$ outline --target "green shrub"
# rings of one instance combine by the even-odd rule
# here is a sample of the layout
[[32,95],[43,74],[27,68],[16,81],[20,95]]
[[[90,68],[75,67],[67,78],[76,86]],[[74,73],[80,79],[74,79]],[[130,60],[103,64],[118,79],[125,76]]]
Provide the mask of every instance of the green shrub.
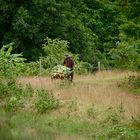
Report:
[[3,46],[0,50],[0,77],[11,77],[9,78],[13,77],[12,78],[20,74],[21,72],[19,73],[20,70],[24,63],[24,62],[26,59],[22,57],[22,54],[12,54],[12,50],[14,43],[10,43],[8,44]]
[[27,96],[28,99],[33,96],[34,91],[32,87],[29,85],[24,86],[26,87],[21,86],[15,79],[2,79],[1,81],[0,79],[1,84],[0,85],[0,103],[4,108],[5,109],[8,111],[15,111],[22,107],[22,105],[24,104],[24,100]]
[[131,91],[136,94],[140,94],[140,76],[138,75],[136,76],[129,76],[127,80],[126,81],[126,87]]
[[10,97],[7,102],[6,106],[6,110],[9,111],[16,111],[17,107],[18,108],[20,101],[17,97]]
[[119,43],[117,47],[117,48],[114,49],[114,47],[110,52],[112,59],[112,61],[116,68],[120,68],[134,70],[139,70],[140,66],[140,52],[139,54],[140,49],[139,48],[140,42],[132,39],[128,39],[126,42],[126,40]]
[[140,131],[140,115],[136,118],[132,117],[131,125],[135,128],[139,129]]
[[20,97],[22,93],[22,89],[21,85],[17,84],[16,80],[14,79],[7,79],[3,80],[0,80],[1,84],[0,85],[0,99],[5,98],[3,97],[8,97],[13,96]]
[[80,61],[79,55],[77,54],[76,54],[72,56],[74,60],[75,65],[74,70],[75,73],[80,74],[87,74],[87,73],[92,71],[93,69],[92,65],[90,63],[86,62]]
[[129,126],[125,126],[118,124],[114,125],[109,126],[111,125],[109,125],[105,127],[102,128],[102,132],[100,132],[99,136],[98,134],[96,138],[99,139],[105,139],[103,138],[114,140],[138,140],[140,137],[140,131],[139,131],[136,129],[130,128]]
[[45,113],[46,111],[54,109],[58,107],[59,106],[59,102],[58,99],[57,99],[53,96],[52,92],[50,92],[47,90],[41,89],[43,90],[37,90],[37,94],[38,94],[37,100],[35,104],[37,111],[37,112],[41,113]]
[[0,80],[1,81],[0,88],[0,99],[2,103],[3,101],[4,105],[4,109],[6,109],[8,111],[16,111],[17,108],[20,107],[20,100],[23,94],[24,89],[20,86],[22,85],[17,84],[16,80],[14,79],[3,79],[5,80]]
[[90,69],[91,71],[92,67],[89,63],[81,61],[80,60],[79,55],[77,54],[72,54],[68,51],[69,45],[68,47],[69,42],[65,41],[66,40],[54,39],[46,38],[46,42],[47,43],[43,44],[43,48],[46,55],[45,57],[41,57],[42,65],[43,68],[46,69],[51,69],[57,65],[59,65],[63,64],[64,58],[65,58],[65,54],[70,54],[72,57],[74,61],[75,65],[75,69],[74,69],[76,73],[80,74],[87,73]]
[[62,64],[66,53],[70,53],[68,51],[68,42],[64,40],[56,39],[51,39],[47,37],[45,40],[46,41],[44,45],[43,43],[43,49],[45,53],[46,56],[45,57],[41,57],[43,67],[46,69],[48,68],[52,68],[57,64]]
[[19,74],[20,72],[20,76],[32,76],[39,75],[40,70],[39,61],[34,62],[24,63],[24,64],[20,69]]
[[139,75],[137,76],[129,76],[127,82],[127,83],[129,87],[130,88],[134,88],[132,89],[136,88],[140,88],[140,76]]
[[136,94],[140,94],[140,75],[132,75],[128,77],[126,77],[120,84],[119,82],[119,86],[127,90],[131,91],[131,92]]

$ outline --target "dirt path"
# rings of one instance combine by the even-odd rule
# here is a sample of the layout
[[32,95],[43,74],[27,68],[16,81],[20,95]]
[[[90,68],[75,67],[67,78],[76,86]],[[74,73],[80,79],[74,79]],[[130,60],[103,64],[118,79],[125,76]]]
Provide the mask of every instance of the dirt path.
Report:
[[74,83],[70,84],[68,83],[64,83],[61,81],[54,81],[52,82],[49,77],[26,77],[19,79],[20,82],[25,85],[30,83],[34,88],[42,88],[50,90],[53,90],[53,93],[62,101],[68,101],[72,100],[76,101],[77,104],[80,112],[87,109],[92,106],[92,103],[100,108],[99,110],[101,110],[104,108],[108,108],[110,107],[117,108],[121,106],[123,107],[124,113],[126,119],[131,119],[132,116],[135,116],[140,115],[140,96],[127,93],[122,89],[118,87],[117,83],[123,78],[127,75],[131,73],[127,72],[123,72],[121,73],[119,72],[114,72],[109,71],[105,72],[97,73],[96,75],[76,76],[74,80]]

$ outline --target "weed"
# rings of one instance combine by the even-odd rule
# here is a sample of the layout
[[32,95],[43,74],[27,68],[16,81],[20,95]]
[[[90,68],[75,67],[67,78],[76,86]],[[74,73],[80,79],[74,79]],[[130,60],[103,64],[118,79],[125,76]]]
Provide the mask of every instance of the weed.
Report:
[[118,112],[120,113],[124,113],[125,111],[123,107],[123,106],[122,102],[118,107]]
[[126,78],[125,79],[121,84],[118,85],[122,87],[123,87],[130,90],[131,91],[136,94],[140,94],[140,75],[135,75],[137,76],[134,75],[132,75]]
[[52,92],[50,92],[47,90],[41,89],[43,90],[37,90],[37,96],[38,94],[37,100],[35,104],[36,108],[37,108],[37,112],[41,113],[45,113],[47,111],[57,108],[59,105],[59,100],[54,97]]
[[68,102],[67,103],[67,108],[66,115],[67,113],[67,118],[70,118],[71,114],[77,111],[77,98],[75,98],[75,99]]
[[93,119],[97,118],[96,117],[96,112],[95,105],[93,103],[91,107],[87,109],[87,113],[88,117],[92,118]]
[[19,106],[20,100],[16,97],[10,97],[8,101],[7,100],[6,110],[9,111],[13,111],[11,112],[16,111],[16,108]]
[[0,89],[0,99],[4,99],[2,98],[13,96],[20,97],[22,93],[22,89],[23,90],[21,86],[18,84],[17,83],[15,79],[4,79],[6,80],[1,80]]
[[136,118],[132,117],[131,125],[135,128],[139,129],[140,131],[140,115]]
[[34,90],[30,84],[27,84],[25,88],[24,87],[23,95],[26,97],[32,97],[34,92]]
[[130,76],[128,77],[128,81],[127,82],[129,87],[132,88],[140,88],[140,76],[138,75],[136,76]]

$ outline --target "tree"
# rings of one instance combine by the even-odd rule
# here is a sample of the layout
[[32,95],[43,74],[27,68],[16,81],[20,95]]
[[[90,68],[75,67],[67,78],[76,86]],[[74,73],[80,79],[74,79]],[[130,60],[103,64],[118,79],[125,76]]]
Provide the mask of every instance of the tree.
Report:
[[118,31],[119,23],[119,18],[117,8],[114,3],[110,2],[106,0],[102,1],[96,0],[85,0],[80,9],[79,10],[79,17],[86,27],[90,28],[95,35],[97,36],[98,40],[96,45],[98,50],[102,52],[103,53],[108,53],[110,49],[116,46],[116,43],[119,39],[118,34],[119,36],[119,29]]

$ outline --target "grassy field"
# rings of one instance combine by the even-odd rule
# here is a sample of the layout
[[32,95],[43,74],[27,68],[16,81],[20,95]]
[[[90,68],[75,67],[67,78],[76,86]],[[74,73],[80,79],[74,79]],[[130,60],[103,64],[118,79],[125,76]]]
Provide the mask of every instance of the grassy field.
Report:
[[[131,91],[123,89],[121,85],[124,78],[130,75],[136,75],[138,74],[133,72],[127,71],[102,71],[94,74],[82,75],[75,75],[73,83],[69,83],[68,81],[61,81],[57,80],[53,81],[48,77],[23,77],[18,79],[19,83],[24,86],[29,85],[33,88],[33,92],[29,92],[31,95],[26,95],[29,93],[23,93],[25,94],[22,98],[23,106],[17,109],[16,112],[7,112],[1,108],[0,113],[0,129],[1,139],[28,139],[59,140],[110,140],[136,140],[140,139],[140,95],[131,93]],[[34,90],[39,90],[41,89],[48,90],[53,93],[53,96],[59,100],[59,106],[58,108],[46,111],[46,113],[38,113],[35,106],[36,99],[39,97],[37,92]]]
[[[74,113],[80,117],[86,117],[86,111],[94,106],[95,109],[97,113],[95,117],[97,119],[101,117],[102,117],[103,112],[104,114],[109,107],[111,111],[112,110],[115,110],[119,108],[122,108],[124,112],[123,111],[124,118],[122,118],[123,121],[127,121],[136,116],[140,114],[140,96],[138,95],[131,94],[131,92],[126,91],[118,86],[125,77],[131,75],[132,73],[133,72],[108,71],[105,71],[97,73],[94,76],[93,74],[78,76],[76,75],[74,78],[74,82],[72,83],[67,82],[65,83],[61,81],[57,80],[58,81],[53,81],[48,77],[24,77],[19,80],[22,84],[26,85],[26,84],[30,83],[32,87],[37,88],[41,88],[45,89],[52,90],[54,94],[57,98],[59,98],[62,103],[63,104],[67,104],[68,106],[70,105],[72,101],[76,108],[76,110]],[[64,107],[54,112],[56,115],[60,115],[60,114],[64,115],[67,109],[67,106],[64,106]]]

